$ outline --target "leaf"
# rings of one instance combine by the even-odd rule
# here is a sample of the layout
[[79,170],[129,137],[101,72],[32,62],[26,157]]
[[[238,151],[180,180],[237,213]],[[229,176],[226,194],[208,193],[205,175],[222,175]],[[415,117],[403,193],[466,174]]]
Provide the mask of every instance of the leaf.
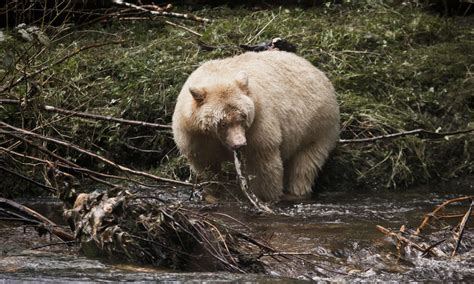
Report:
[[30,42],[34,40],[33,36],[24,29],[19,29],[18,32],[21,36],[25,40]]
[[50,41],[49,37],[45,35],[42,31],[38,31],[35,33],[39,42],[45,46],[49,46],[51,41]]

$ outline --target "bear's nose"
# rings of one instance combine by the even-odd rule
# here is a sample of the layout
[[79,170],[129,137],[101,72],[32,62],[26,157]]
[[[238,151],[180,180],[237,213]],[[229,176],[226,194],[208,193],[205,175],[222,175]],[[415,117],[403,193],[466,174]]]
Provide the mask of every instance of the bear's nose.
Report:
[[247,142],[245,134],[245,130],[242,126],[238,125],[236,126],[230,127],[227,129],[225,143],[228,148],[232,150],[236,150],[248,144],[247,143]]
[[236,150],[240,149],[240,148],[245,146],[247,145],[246,141],[244,141],[241,143],[234,144],[231,146],[232,150]]

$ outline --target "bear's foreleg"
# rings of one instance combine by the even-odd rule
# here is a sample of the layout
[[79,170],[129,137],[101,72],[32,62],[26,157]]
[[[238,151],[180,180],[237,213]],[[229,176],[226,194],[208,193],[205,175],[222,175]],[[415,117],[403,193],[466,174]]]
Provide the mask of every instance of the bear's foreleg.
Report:
[[301,196],[311,193],[312,187],[319,170],[321,169],[326,159],[327,159],[329,150],[321,146],[321,143],[313,143],[298,151],[290,160],[286,166],[285,173],[285,180],[287,183],[287,190],[290,195]]
[[259,198],[265,201],[272,201],[277,200],[283,194],[283,165],[279,151],[269,151],[271,152],[253,153],[250,155],[246,155],[246,161],[250,178],[250,188],[257,196]]

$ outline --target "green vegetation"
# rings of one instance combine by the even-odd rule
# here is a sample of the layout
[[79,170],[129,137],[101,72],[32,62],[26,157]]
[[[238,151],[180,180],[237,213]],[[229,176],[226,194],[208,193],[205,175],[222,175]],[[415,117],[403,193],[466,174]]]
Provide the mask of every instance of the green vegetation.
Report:
[[[54,61],[80,47],[103,42],[120,41],[124,42],[85,50],[32,78],[40,90],[31,96],[34,100],[22,108],[0,105],[0,120],[29,129],[40,127],[38,132],[48,136],[61,137],[120,163],[174,178],[187,178],[189,173],[184,160],[179,157],[169,132],[105,122],[90,121],[41,111],[34,104],[42,103],[68,109],[158,123],[170,123],[175,99],[187,76],[204,61],[240,53],[239,44],[255,44],[277,37],[282,37],[297,45],[299,54],[327,73],[336,88],[342,111],[342,138],[364,138],[418,128],[440,132],[473,128],[474,55],[473,22],[470,17],[442,18],[421,9],[408,6],[391,7],[379,4],[347,5],[303,9],[294,7],[259,10],[244,7],[237,9],[220,7],[197,10],[194,14],[214,19],[212,23],[204,25],[182,22],[203,35],[201,40],[209,45],[221,47],[212,51],[201,50],[194,35],[182,29],[164,25],[161,20],[119,21],[89,27],[70,33],[60,33],[45,49],[40,43],[23,43],[12,37],[0,43],[5,54],[11,54],[14,46],[18,62],[15,73],[6,65],[0,70],[1,85],[7,84],[13,76],[20,77],[23,71],[32,72],[41,62]],[[412,136],[372,143],[339,145],[321,176],[318,186],[328,189],[354,189],[397,188],[471,174],[474,170],[472,133],[433,140]],[[55,151],[79,164],[99,170],[106,170],[105,166],[77,152],[61,148]],[[2,97],[20,99],[27,95],[27,84],[20,85],[4,93]],[[42,49],[41,53],[28,62],[18,57],[22,52],[31,55]],[[1,160],[11,165],[10,157],[2,152]],[[9,138],[0,136],[1,143],[7,143]],[[139,151],[135,148],[150,150],[154,152]],[[7,31],[7,37],[15,32]]]

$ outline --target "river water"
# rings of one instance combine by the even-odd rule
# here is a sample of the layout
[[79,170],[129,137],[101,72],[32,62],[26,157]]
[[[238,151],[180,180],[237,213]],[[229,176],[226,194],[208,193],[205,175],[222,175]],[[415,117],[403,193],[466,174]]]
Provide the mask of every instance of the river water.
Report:
[[[412,257],[396,257],[395,244],[374,228],[377,224],[397,231],[402,225],[417,228],[425,213],[431,212],[435,206],[448,199],[474,193],[472,178],[431,187],[425,186],[400,192],[352,193],[342,192],[321,194],[316,200],[294,203],[282,203],[277,206],[278,216],[258,216],[234,203],[219,204],[217,211],[231,215],[249,225],[258,235],[263,236],[280,251],[301,254],[301,268],[294,262],[284,270],[275,270],[272,275],[236,274],[220,272],[198,273],[182,273],[166,269],[91,259],[81,256],[76,247],[68,247],[64,245],[40,246],[57,242],[48,236],[39,237],[33,228],[10,224],[0,223],[0,278],[0,282],[20,281],[25,283],[32,282],[73,282],[108,281],[112,282],[123,281],[153,282],[158,281],[173,283],[185,282],[208,283],[226,282],[237,283],[251,282],[268,283],[297,283],[311,280],[350,281],[455,281],[474,282],[474,255],[472,251],[454,258],[439,259]],[[22,202],[49,217],[61,223],[61,205],[49,199]],[[466,210],[466,203],[453,205],[461,210]],[[305,262],[305,254],[312,255],[310,263]],[[472,231],[473,223],[472,219],[468,225]]]

